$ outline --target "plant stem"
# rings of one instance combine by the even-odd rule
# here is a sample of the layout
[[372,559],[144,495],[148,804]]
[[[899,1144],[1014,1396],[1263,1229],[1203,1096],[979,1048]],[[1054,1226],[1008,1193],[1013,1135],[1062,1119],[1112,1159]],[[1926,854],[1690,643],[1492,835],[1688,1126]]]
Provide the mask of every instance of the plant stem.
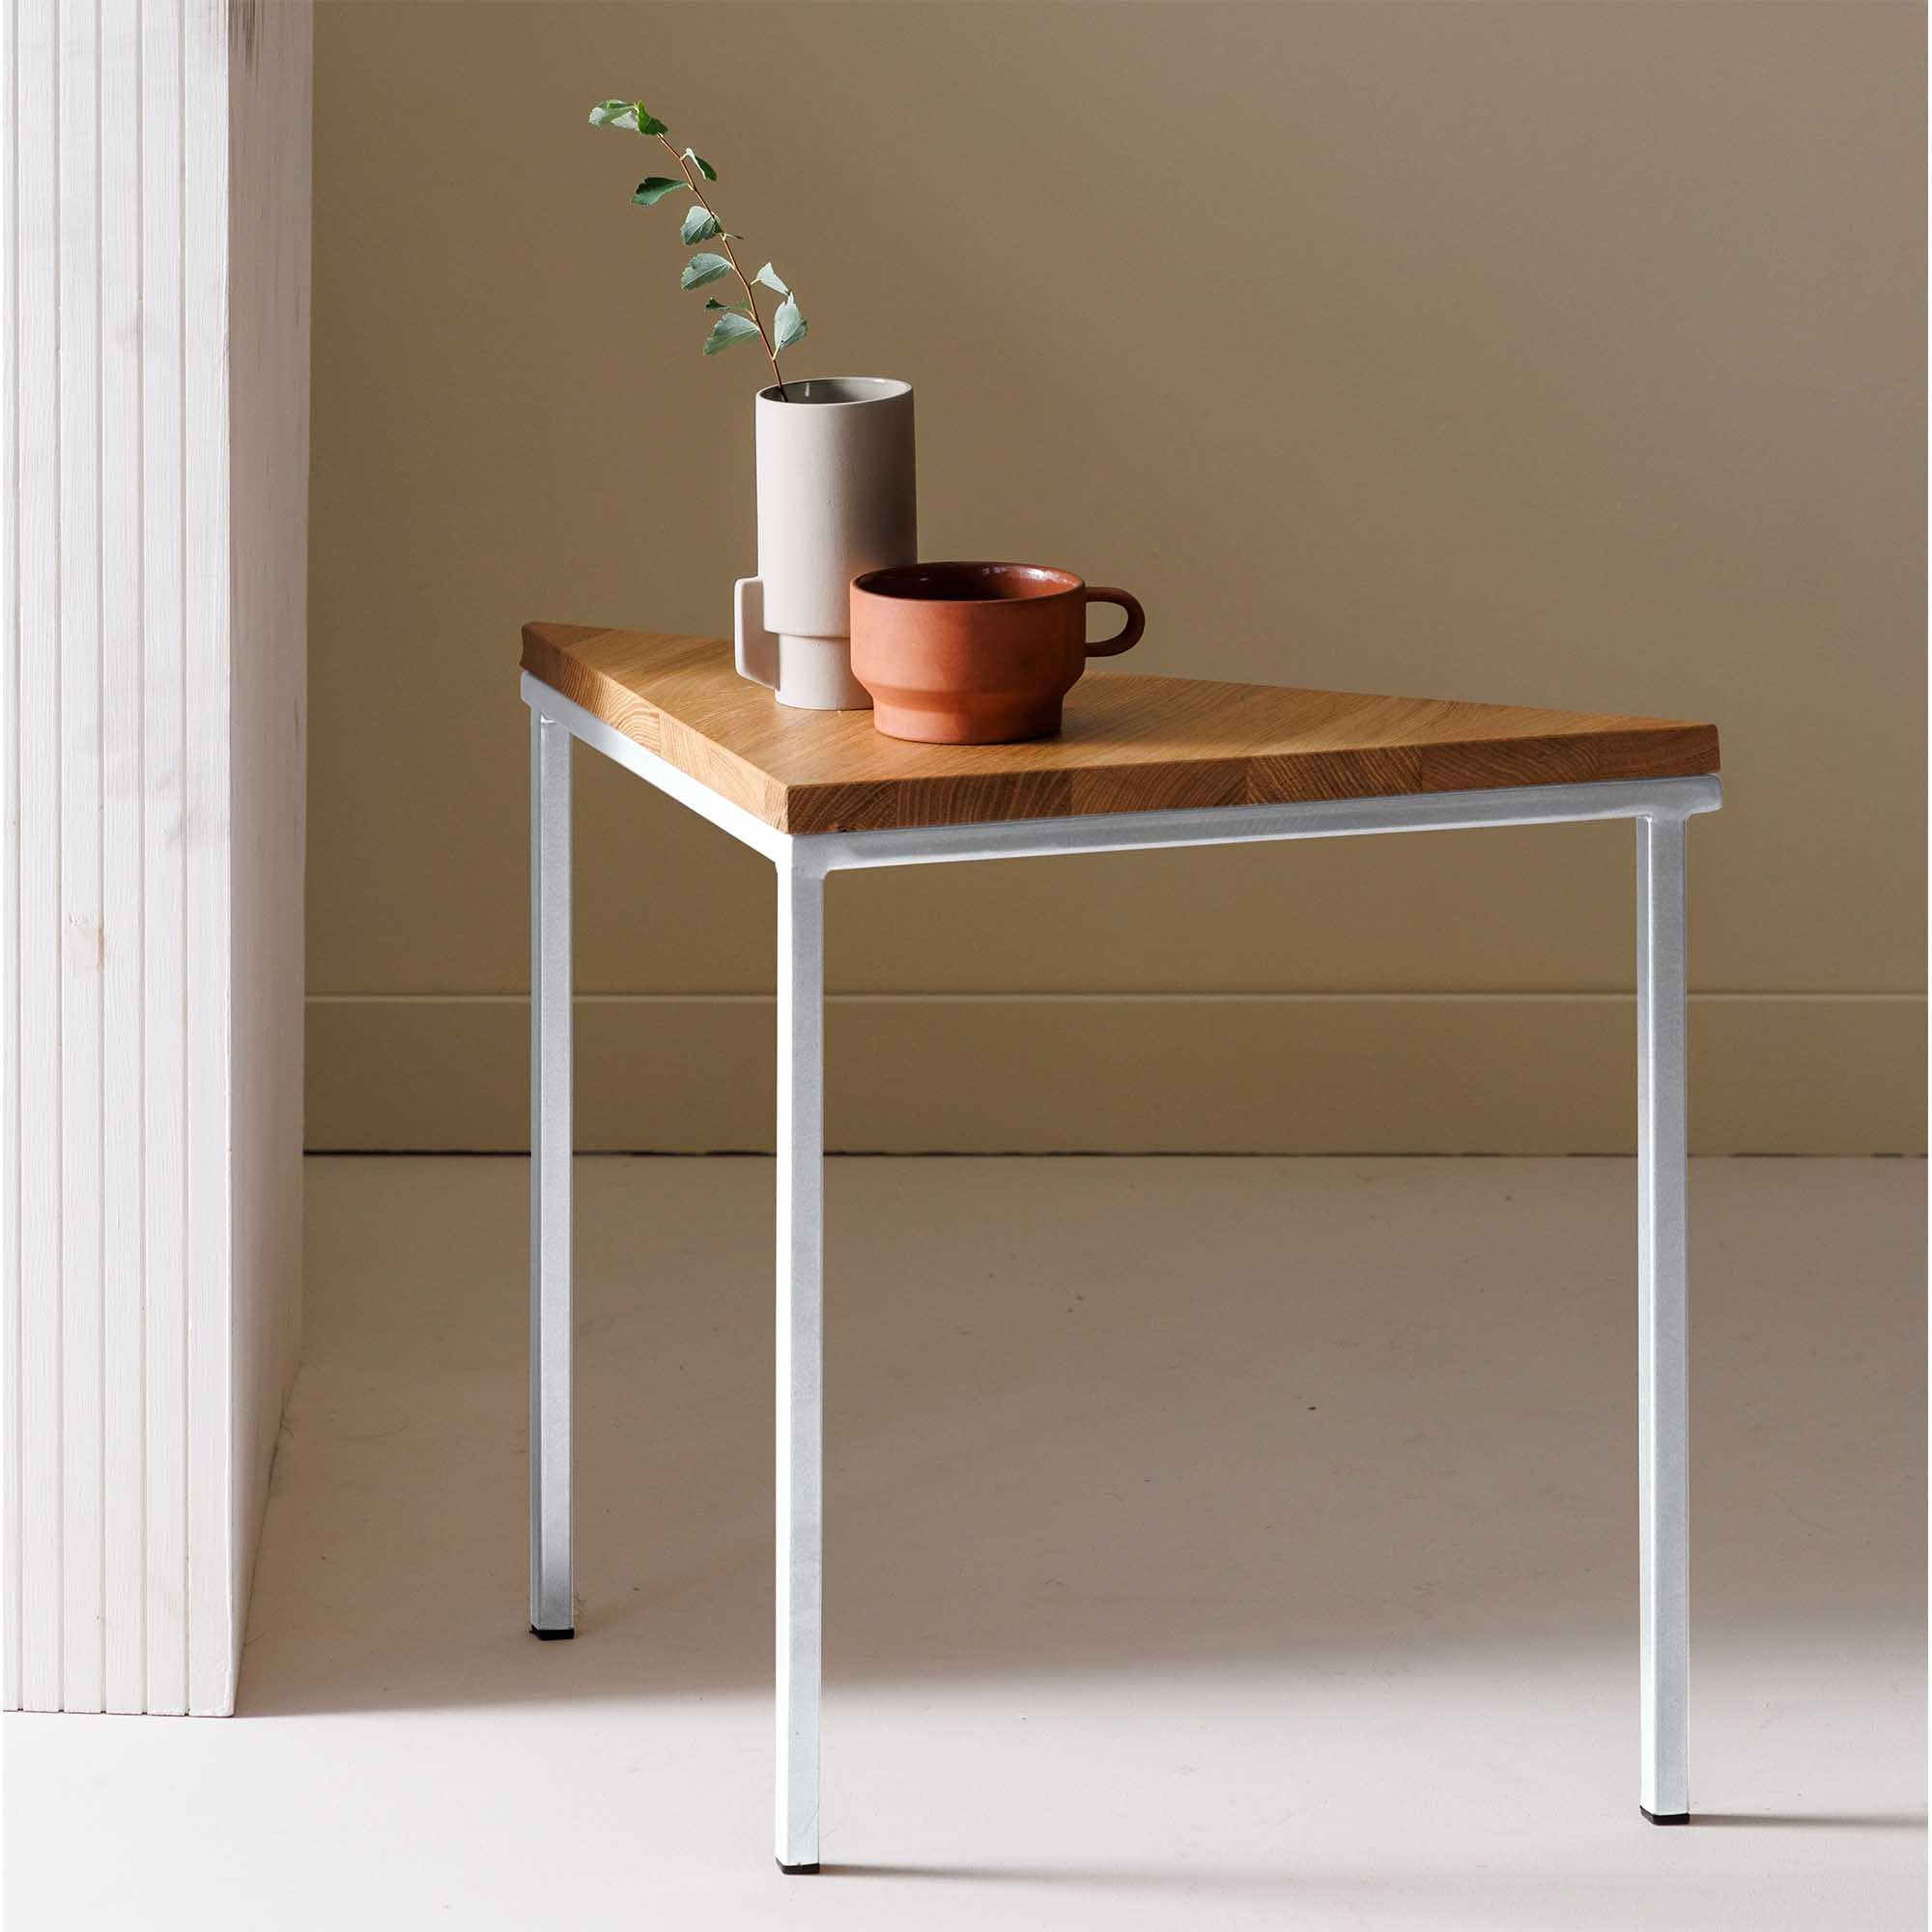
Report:
[[789,400],[779,364],[777,353],[758,311],[755,296],[738,262],[729,238],[709,203],[686,157],[663,135],[655,136],[676,161],[685,180],[699,203],[718,224],[719,238],[730,266],[744,292],[750,312],[772,368],[781,402]]

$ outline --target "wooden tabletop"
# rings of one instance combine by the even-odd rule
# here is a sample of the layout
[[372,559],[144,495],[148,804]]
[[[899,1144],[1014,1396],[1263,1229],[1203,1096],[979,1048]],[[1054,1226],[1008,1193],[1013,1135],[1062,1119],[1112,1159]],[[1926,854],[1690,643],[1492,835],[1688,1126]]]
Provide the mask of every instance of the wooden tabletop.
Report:
[[715,639],[532,622],[523,630],[523,668],[626,736],[782,832],[805,834],[1699,775],[1719,771],[1719,734],[1711,724],[1120,673],[1089,673],[1069,696],[1060,736],[1012,746],[935,747],[891,739],[873,729],[870,712],[814,712],[780,706],[770,692],[736,676],[729,643]]

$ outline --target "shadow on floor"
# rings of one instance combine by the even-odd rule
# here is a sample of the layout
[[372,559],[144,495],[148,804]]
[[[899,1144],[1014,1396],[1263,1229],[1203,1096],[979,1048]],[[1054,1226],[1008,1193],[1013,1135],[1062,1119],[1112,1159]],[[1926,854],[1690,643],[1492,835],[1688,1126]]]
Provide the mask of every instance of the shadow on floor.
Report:
[[[1399,1674],[1443,1649],[1635,1644],[1631,1164],[1617,1161],[838,1161],[832,1178],[828,1316],[827,1684],[1271,1661],[1317,1677]],[[307,1334],[271,1490],[241,1690],[243,1715],[765,1691],[772,1678],[770,1164],[756,1160],[604,1160],[578,1164],[577,1642],[539,1645],[526,1634],[525,1169],[517,1162],[311,1161]],[[1696,1630],[1917,1616],[1923,1582],[1918,1299],[1895,1264],[1909,1187],[1821,1225],[1799,1164],[1705,1163],[1696,1185]]]
[[1692,1813],[1691,1827],[1790,1831],[1803,1830],[1925,1833],[1927,1826],[1926,1813],[1848,1813],[1844,1814],[1709,1813]]
[[[1219,1891],[1249,1892],[1277,1890],[1304,1894],[1310,1889],[1310,1872],[1300,1865],[1272,1871],[1236,1869],[1205,1871],[1198,1867],[1165,1869],[1116,1865],[1086,1867],[1053,1864],[826,1863],[817,1876],[835,1879],[1053,1887],[1145,1893],[1170,1890],[1198,1895]],[[1692,1822],[1788,1829],[1808,1827],[1837,1831],[1926,1832],[1926,1817],[1920,1814],[1710,1816]],[[1514,1888],[1503,1878],[1497,1886],[1506,1898]]]

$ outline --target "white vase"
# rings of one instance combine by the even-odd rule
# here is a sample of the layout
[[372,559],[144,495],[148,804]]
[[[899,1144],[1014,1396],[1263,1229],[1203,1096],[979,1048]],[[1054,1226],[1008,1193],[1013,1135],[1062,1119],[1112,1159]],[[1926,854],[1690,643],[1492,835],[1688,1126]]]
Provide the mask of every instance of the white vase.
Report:
[[735,655],[740,674],[773,689],[781,704],[812,709],[869,709],[872,698],[850,673],[849,587],[853,578],[870,569],[918,560],[914,395],[910,384],[880,378],[813,378],[786,383],[787,402],[774,385],[759,392],[755,400],[758,574],[735,584]]

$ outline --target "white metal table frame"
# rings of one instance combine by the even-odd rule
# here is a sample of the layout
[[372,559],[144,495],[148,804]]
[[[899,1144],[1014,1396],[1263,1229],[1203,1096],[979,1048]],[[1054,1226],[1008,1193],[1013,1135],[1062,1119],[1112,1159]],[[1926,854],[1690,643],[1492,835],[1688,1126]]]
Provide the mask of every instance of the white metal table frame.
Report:
[[1688,1428],[1686,939],[1686,821],[1721,806],[1720,781],[1705,776],[807,835],[779,832],[525,672],[521,692],[531,712],[531,1631],[544,1638],[574,1635],[571,1490],[572,920],[571,740],[588,745],[772,861],[778,879],[776,1859],[787,1873],[818,1870],[822,1583],[823,1132],[824,881],[835,870],[948,862],[1629,818],[1636,824],[1640,1809],[1659,1825],[1688,1821]]

